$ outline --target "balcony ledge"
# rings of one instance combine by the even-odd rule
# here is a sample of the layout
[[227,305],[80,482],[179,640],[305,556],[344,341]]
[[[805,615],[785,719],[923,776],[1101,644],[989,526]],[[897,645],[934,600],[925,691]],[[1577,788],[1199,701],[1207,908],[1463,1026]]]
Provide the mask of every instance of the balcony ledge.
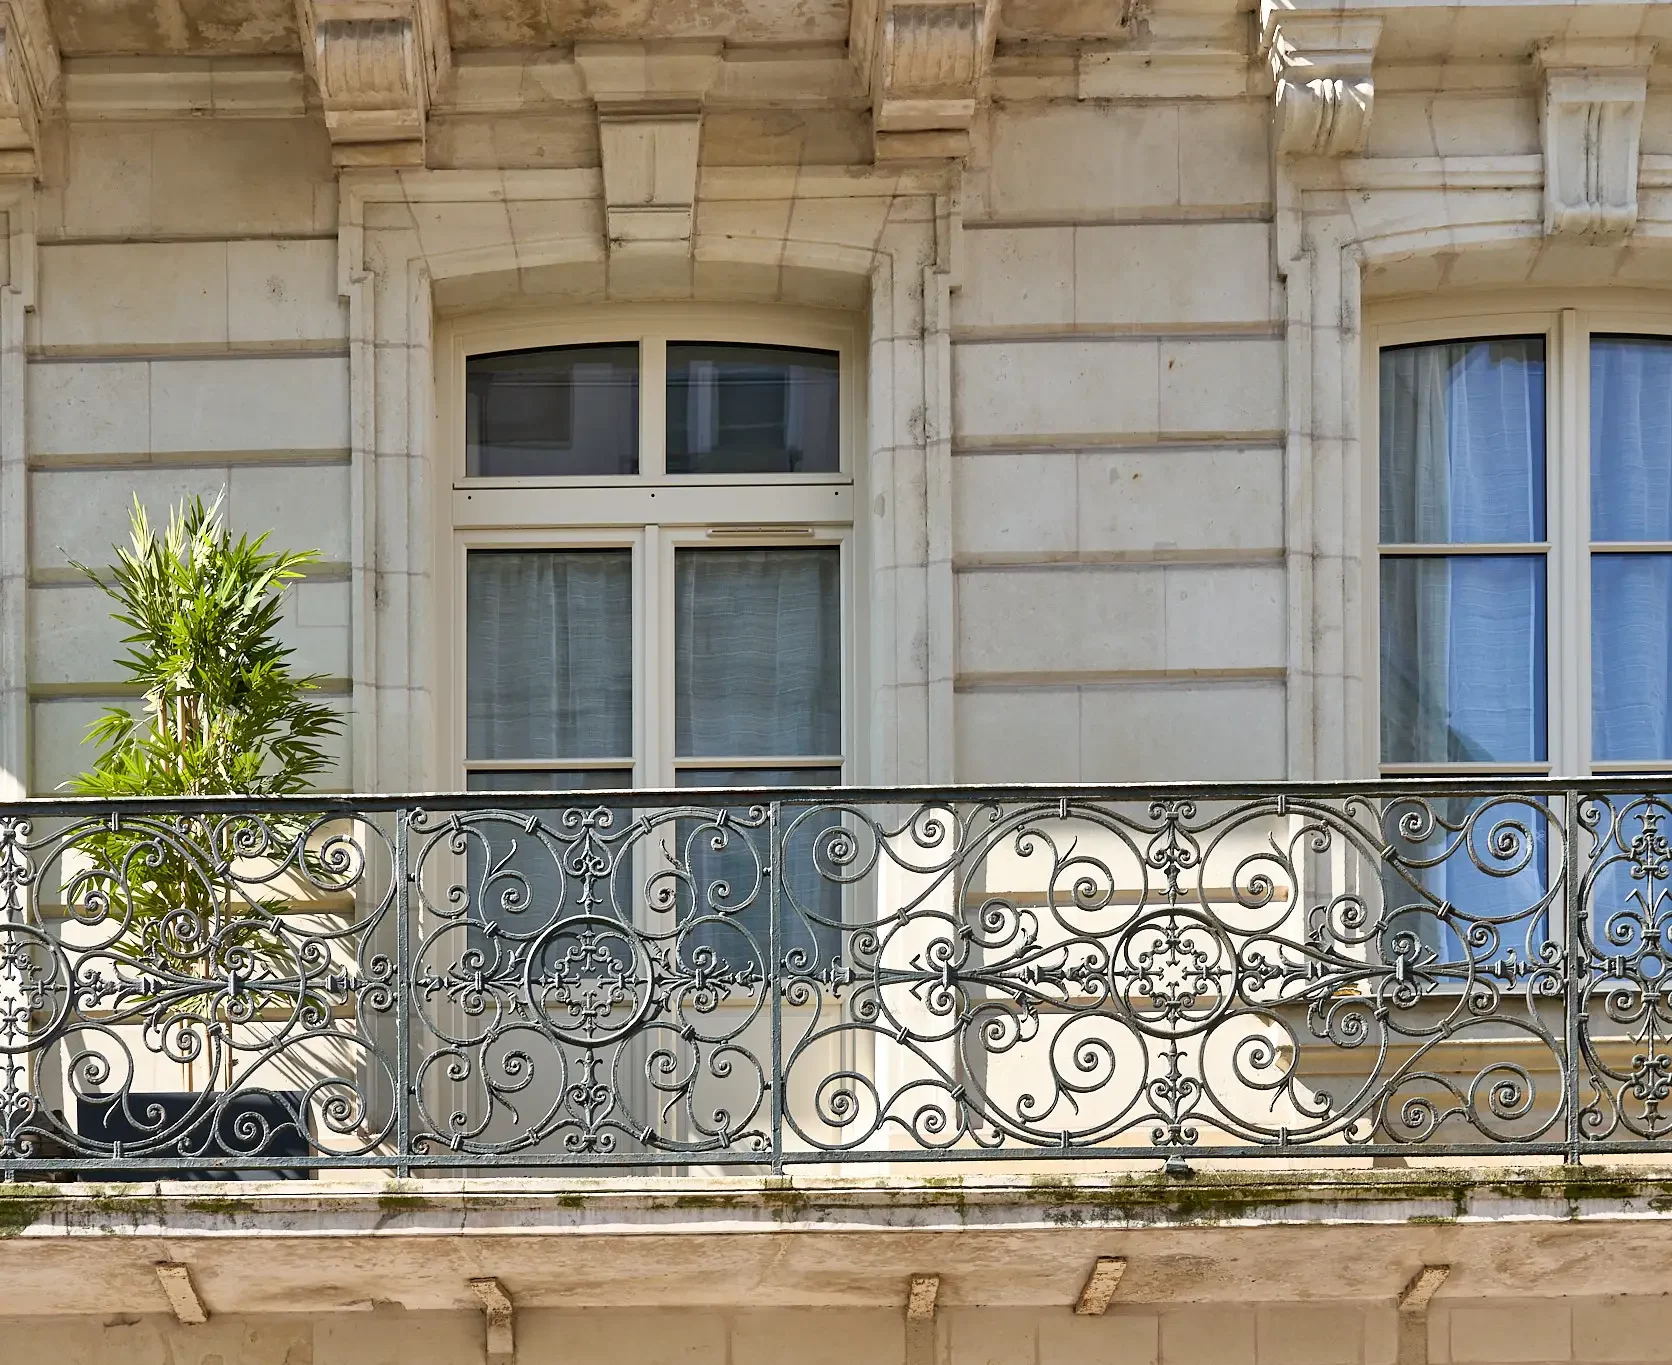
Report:
[[1522,1296],[1545,1284],[1565,1294],[1659,1293],[1672,1240],[1672,1168],[1661,1166],[1260,1171],[1204,1170],[1185,1180],[1156,1175],[999,1177],[504,1179],[83,1185],[16,1185],[0,1191],[0,1316],[161,1311],[155,1262],[185,1261],[212,1313],[332,1312],[392,1304],[416,1311],[471,1308],[470,1278],[497,1275],[523,1309],[634,1306],[690,1307],[742,1302],[793,1307],[898,1307],[911,1273],[939,1273],[947,1306],[1070,1305],[1097,1255],[1128,1257],[1121,1302],[1390,1300],[1421,1263],[1451,1263],[1447,1297]]

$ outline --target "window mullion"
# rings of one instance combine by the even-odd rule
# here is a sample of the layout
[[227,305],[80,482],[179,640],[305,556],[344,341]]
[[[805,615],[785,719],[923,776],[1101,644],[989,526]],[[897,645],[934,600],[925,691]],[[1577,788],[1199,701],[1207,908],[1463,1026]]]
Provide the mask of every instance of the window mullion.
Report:
[[673,652],[671,646],[672,615],[667,590],[670,558],[661,526],[652,524],[644,528],[639,597],[640,662],[635,681],[635,704],[639,708],[637,718],[642,739],[638,781],[640,786],[669,786],[673,785],[671,731]]
[[643,476],[660,477],[666,473],[666,394],[667,387],[666,338],[658,336],[645,336],[640,341],[640,469]]
[[1547,463],[1550,480],[1550,594],[1552,617],[1550,632],[1551,755],[1557,774],[1578,774],[1587,771],[1590,753],[1590,643],[1588,586],[1588,424],[1586,332],[1576,309],[1563,309],[1557,317],[1557,362],[1551,374],[1552,447]]

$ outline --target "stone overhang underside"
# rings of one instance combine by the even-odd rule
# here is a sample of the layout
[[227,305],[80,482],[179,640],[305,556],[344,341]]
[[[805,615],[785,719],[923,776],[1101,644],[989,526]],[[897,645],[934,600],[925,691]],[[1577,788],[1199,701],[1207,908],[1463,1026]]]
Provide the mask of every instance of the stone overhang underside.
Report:
[[1672,1254],[1672,1169],[1586,1167],[1581,1170],[1201,1172],[1192,1177],[812,1178],[533,1179],[210,1183],[17,1185],[0,1188],[0,1316],[164,1312],[156,1264],[185,1264],[209,1312],[223,1314],[354,1311],[391,1303],[416,1311],[475,1308],[471,1279],[497,1277],[522,1308],[756,1306],[899,1307],[912,1274],[938,1274],[943,1307],[1072,1305],[1099,1256],[1125,1257],[1119,1303],[1392,1301],[1422,1265],[1451,1265],[1446,1298],[1666,1293]]

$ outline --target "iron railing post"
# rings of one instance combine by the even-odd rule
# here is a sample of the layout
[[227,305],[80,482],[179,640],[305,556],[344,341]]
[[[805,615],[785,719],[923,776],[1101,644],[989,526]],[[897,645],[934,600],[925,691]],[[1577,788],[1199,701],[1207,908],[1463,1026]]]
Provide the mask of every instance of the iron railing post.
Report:
[[783,1138],[784,1084],[782,1060],[782,1019],[783,983],[781,979],[780,926],[781,902],[780,890],[785,854],[782,844],[781,803],[774,799],[769,805],[768,900],[768,961],[765,986],[771,993],[770,1022],[770,1067],[769,1076],[771,1127],[771,1167],[775,1176],[783,1171]]
[[1583,936],[1581,893],[1582,878],[1579,863],[1578,815],[1580,792],[1571,788],[1564,794],[1563,843],[1563,937],[1565,1054],[1562,1060],[1566,1151],[1564,1160],[1571,1165],[1580,1164],[1580,1022],[1584,999],[1579,980],[1587,954]]
[[411,1110],[410,1016],[412,1005],[409,910],[410,904],[410,876],[408,848],[409,807],[403,806],[396,811],[393,858],[396,883],[395,912],[397,943],[397,989],[394,996],[396,1013],[396,1085],[395,1104],[397,1179],[410,1177]]

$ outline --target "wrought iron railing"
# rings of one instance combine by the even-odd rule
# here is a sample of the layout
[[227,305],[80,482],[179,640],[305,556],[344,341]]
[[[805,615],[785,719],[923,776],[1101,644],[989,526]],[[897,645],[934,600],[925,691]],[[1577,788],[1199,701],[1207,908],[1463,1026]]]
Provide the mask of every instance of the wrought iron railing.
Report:
[[1539,1155],[1556,1158],[1672,1148],[1672,798],[1627,785],[1484,781],[1320,786],[701,791],[96,803],[54,799],[0,806],[0,1168],[9,1178],[292,1174],[334,1164],[412,1172],[571,1167],[669,1169],[886,1161],[1127,1161],[1194,1156]]

